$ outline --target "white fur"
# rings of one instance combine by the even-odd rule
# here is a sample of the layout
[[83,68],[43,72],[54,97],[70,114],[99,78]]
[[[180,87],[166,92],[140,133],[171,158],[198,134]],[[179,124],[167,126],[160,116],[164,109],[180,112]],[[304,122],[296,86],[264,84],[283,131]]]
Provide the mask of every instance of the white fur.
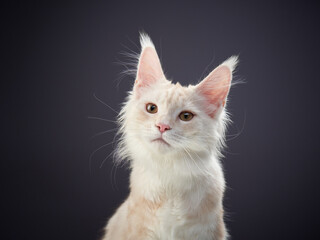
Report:
[[[130,195],[107,224],[104,240],[139,239],[183,240],[193,239],[210,240],[215,239],[219,240],[226,239],[225,229],[220,237],[215,232],[221,224],[222,204],[225,182],[221,165],[219,159],[221,155],[220,151],[224,144],[225,130],[228,119],[225,109],[222,105],[214,105],[215,116],[211,117],[205,112],[206,98],[197,92],[198,86],[183,87],[178,84],[173,84],[167,80],[161,79],[141,91],[139,96],[134,89],[128,97],[119,116],[120,130],[121,139],[118,146],[117,157],[118,161],[127,160],[132,170],[130,178]],[[155,210],[154,215],[148,216],[149,222],[140,221],[136,217],[133,225],[128,219],[132,217],[129,209],[137,203],[140,198],[152,203],[161,203],[160,207]],[[170,125],[171,129],[163,133],[163,138],[169,145],[152,141],[162,135],[156,126],[159,122]],[[185,122],[178,118],[179,113],[186,110],[190,111],[196,115],[191,121]],[[141,34],[140,38],[142,49],[155,46],[146,34]],[[237,62],[237,57],[231,57],[219,66],[227,66],[232,74]],[[158,112],[152,115],[146,111],[146,103],[155,103],[158,107]],[[143,225],[146,232],[138,238],[132,232],[132,228],[137,228]],[[208,211],[204,211],[208,195],[214,207],[208,207]],[[143,206],[139,206],[143,211]]]
[[226,66],[231,70],[229,71],[234,72],[235,69],[239,61],[238,58],[238,56],[231,56],[231,57],[224,61],[220,66]]
[[146,47],[150,47],[155,48],[155,47],[151,39],[147,34],[142,32],[141,34],[140,32],[140,39],[141,51],[143,51]]

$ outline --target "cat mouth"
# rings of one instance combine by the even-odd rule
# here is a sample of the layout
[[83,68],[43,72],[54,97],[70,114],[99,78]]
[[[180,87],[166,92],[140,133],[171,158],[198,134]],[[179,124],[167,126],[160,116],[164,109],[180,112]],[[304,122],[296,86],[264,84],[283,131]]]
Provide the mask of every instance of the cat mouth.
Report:
[[152,142],[157,142],[161,144],[166,144],[164,145],[170,146],[170,144],[166,142],[163,138],[159,137],[159,138],[152,140]]

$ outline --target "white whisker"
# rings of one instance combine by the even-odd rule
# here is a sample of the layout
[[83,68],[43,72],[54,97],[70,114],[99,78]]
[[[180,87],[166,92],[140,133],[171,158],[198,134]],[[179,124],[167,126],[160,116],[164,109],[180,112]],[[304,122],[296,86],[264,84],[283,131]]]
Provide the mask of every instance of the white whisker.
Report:
[[104,102],[96,96],[95,92],[93,95],[94,98],[102,104],[104,105],[116,113],[118,114],[120,113],[115,110],[110,106],[106,103]]
[[118,128],[113,128],[115,129],[111,129],[97,133],[93,135],[90,139],[92,139],[98,136],[108,133],[113,132],[118,130]]
[[227,135],[225,136],[230,137],[232,138],[226,139],[226,141],[230,141],[235,139],[242,134],[243,131],[245,126],[246,118],[246,111],[244,114],[244,118],[242,126],[240,130],[241,131],[237,131],[239,132],[233,135]]
[[105,162],[113,153],[113,151],[108,155],[107,156],[102,162],[100,166],[101,169],[102,167]]
[[113,123],[117,123],[117,121],[106,119],[98,117],[93,117],[89,116],[86,118],[93,120],[100,120],[101,121]]
[[101,146],[92,152],[89,157],[89,167],[91,173],[91,165],[93,157],[98,151],[114,143],[114,141],[107,143]]

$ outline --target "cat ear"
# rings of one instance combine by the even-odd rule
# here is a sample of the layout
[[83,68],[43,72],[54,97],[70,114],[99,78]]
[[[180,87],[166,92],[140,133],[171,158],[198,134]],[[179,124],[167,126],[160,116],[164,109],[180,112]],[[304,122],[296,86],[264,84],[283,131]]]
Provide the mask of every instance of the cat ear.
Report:
[[228,94],[230,89],[232,78],[232,73],[236,66],[238,62],[238,56],[232,56],[215,69],[202,81],[196,86],[196,91],[201,95],[205,97],[207,106],[206,107],[208,113],[210,117],[214,117],[216,112],[221,106],[224,107],[226,100]]
[[140,55],[137,69],[137,73],[134,87],[135,91],[140,91],[141,89],[151,85],[159,81],[163,81],[165,78],[161,65],[160,61],[155,48],[151,40],[148,35],[147,35],[143,33],[141,34],[140,35],[140,41],[142,50]]

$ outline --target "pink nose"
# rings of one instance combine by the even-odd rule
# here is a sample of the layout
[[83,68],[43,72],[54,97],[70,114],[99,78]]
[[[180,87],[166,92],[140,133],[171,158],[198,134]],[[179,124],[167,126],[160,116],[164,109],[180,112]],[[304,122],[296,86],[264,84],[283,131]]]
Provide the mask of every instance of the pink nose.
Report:
[[166,131],[166,130],[170,130],[171,129],[169,125],[164,124],[160,123],[156,124],[156,126],[160,129],[158,130],[162,133]]

